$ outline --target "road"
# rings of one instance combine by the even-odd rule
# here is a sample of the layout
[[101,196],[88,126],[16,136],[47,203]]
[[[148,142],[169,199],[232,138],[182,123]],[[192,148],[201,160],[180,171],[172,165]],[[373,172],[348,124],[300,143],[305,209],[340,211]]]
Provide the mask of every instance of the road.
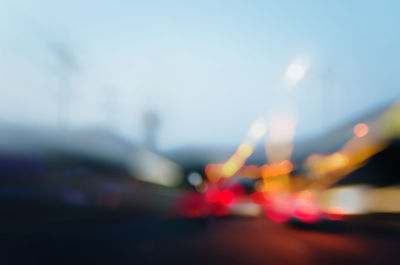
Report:
[[301,229],[271,222],[261,217],[252,218],[232,217],[198,220],[163,218],[151,216],[136,218],[115,215],[99,216],[95,218],[74,219],[59,221],[40,221],[29,225],[20,223],[21,229],[3,229],[0,235],[0,264],[7,264],[322,264],[326,265],[333,264],[399,264],[400,238],[396,235],[370,233],[362,230],[345,229],[333,232]]

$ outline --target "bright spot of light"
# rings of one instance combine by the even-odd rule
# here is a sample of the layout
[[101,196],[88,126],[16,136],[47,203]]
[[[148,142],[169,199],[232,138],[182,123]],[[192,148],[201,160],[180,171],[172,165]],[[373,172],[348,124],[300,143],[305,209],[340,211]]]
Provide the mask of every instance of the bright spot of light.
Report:
[[234,193],[233,195],[232,191],[228,190],[225,190],[220,192],[220,202],[223,204],[227,205],[233,202],[234,198]]
[[360,123],[356,125],[355,125],[353,129],[354,135],[359,138],[363,137],[367,135],[369,130],[368,125],[367,125],[364,123]]
[[329,161],[334,168],[338,168],[341,167],[346,166],[349,162],[348,158],[343,154],[339,153],[335,153],[333,154],[332,154]]
[[287,67],[285,75],[287,79],[293,82],[297,82],[304,78],[306,71],[305,67],[303,65],[296,63],[292,63]]
[[260,138],[264,136],[267,130],[266,126],[263,122],[257,121],[251,126],[250,131],[251,136],[256,138]]
[[294,114],[290,112],[285,113],[280,113],[271,117],[270,125],[270,132],[269,139],[265,139],[265,150],[267,159],[271,163],[277,163],[285,160],[289,160],[291,156],[293,149],[293,142],[296,126],[296,119]]
[[248,158],[253,152],[254,151],[252,146],[248,144],[245,143],[240,145],[237,152],[240,157],[244,158]]
[[330,206],[328,211],[332,212],[333,209],[340,209],[340,214],[358,214],[367,212],[369,204],[368,195],[369,187],[361,185],[355,185],[353,186],[349,186],[331,189],[328,193],[328,206]]
[[241,165],[237,162],[233,160],[229,160],[223,165],[222,170],[223,175],[228,177],[233,175],[234,174],[240,169]]
[[192,172],[188,174],[187,178],[189,183],[194,186],[197,186],[201,184],[203,180],[202,179],[201,175],[197,172]]

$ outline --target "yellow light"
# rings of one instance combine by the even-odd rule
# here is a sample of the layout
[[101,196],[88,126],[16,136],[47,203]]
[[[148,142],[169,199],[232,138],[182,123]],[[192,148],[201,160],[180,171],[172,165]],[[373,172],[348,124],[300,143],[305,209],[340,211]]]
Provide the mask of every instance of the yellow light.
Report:
[[224,164],[222,168],[222,172],[224,176],[229,177],[236,173],[239,169],[241,166],[237,161],[233,160],[229,160]]
[[247,158],[252,154],[254,150],[252,146],[248,144],[241,144],[238,149],[237,152],[238,156],[242,157],[243,158]]
[[329,161],[331,162],[331,166],[334,168],[339,168],[347,165],[349,161],[347,157],[344,155],[340,153],[336,153],[332,154]]
[[322,158],[323,160],[323,155],[317,154],[311,154],[311,155],[307,157],[306,161],[306,165],[310,168],[321,162]]

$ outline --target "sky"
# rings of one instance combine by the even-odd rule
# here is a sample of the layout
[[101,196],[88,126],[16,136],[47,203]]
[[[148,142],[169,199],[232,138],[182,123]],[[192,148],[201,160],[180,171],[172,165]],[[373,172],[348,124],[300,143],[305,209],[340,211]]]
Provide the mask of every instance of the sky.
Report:
[[[208,1],[133,1],[115,0],[111,1],[75,0],[55,1],[33,0],[0,0],[0,123],[27,124],[31,126],[54,127],[60,126],[60,107],[67,106],[65,122],[71,130],[94,128],[105,128],[140,143],[143,139],[143,117],[148,111],[157,113],[160,121],[157,137],[158,147],[163,150],[190,145],[235,145],[243,139],[252,123],[261,118],[269,119],[287,107],[296,113],[296,138],[303,139],[320,134],[369,110],[400,97],[400,16],[396,13],[400,6],[399,1],[236,1],[232,0]],[[288,87],[281,82],[288,65],[298,59],[308,62],[306,76],[294,86]],[[57,53],[55,47],[61,48],[69,54],[73,67]]]

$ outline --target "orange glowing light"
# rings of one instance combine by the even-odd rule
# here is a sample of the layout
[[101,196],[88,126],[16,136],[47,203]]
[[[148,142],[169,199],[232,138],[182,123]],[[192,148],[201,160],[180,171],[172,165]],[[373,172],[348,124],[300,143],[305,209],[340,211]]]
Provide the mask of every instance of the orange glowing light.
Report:
[[216,182],[220,179],[221,175],[221,171],[222,171],[223,164],[208,164],[205,168],[205,173],[208,179],[212,182]]
[[309,190],[305,190],[303,191],[299,194],[299,198],[302,200],[308,201],[312,201],[312,194]]
[[329,161],[332,166],[336,168],[339,168],[347,165],[349,161],[349,160],[344,154],[340,153],[335,153],[330,156],[330,160]]
[[282,169],[283,173],[288,173],[292,171],[293,170],[293,166],[292,162],[288,160],[285,160],[281,162],[280,165]]
[[261,175],[261,167],[260,167],[256,165],[251,165],[247,166],[244,166],[235,174],[242,177],[251,178],[259,178]]
[[263,165],[261,168],[261,173],[264,178],[266,178],[270,176],[271,176],[271,168],[270,170],[271,166],[267,165]]
[[367,125],[364,123],[360,123],[356,125],[355,125],[353,129],[354,135],[359,138],[363,137],[367,135],[369,130],[368,125]]
[[263,165],[261,168],[261,174],[263,178],[273,177],[281,175],[289,174],[293,169],[293,164],[289,160],[285,160],[279,163],[275,163]]

